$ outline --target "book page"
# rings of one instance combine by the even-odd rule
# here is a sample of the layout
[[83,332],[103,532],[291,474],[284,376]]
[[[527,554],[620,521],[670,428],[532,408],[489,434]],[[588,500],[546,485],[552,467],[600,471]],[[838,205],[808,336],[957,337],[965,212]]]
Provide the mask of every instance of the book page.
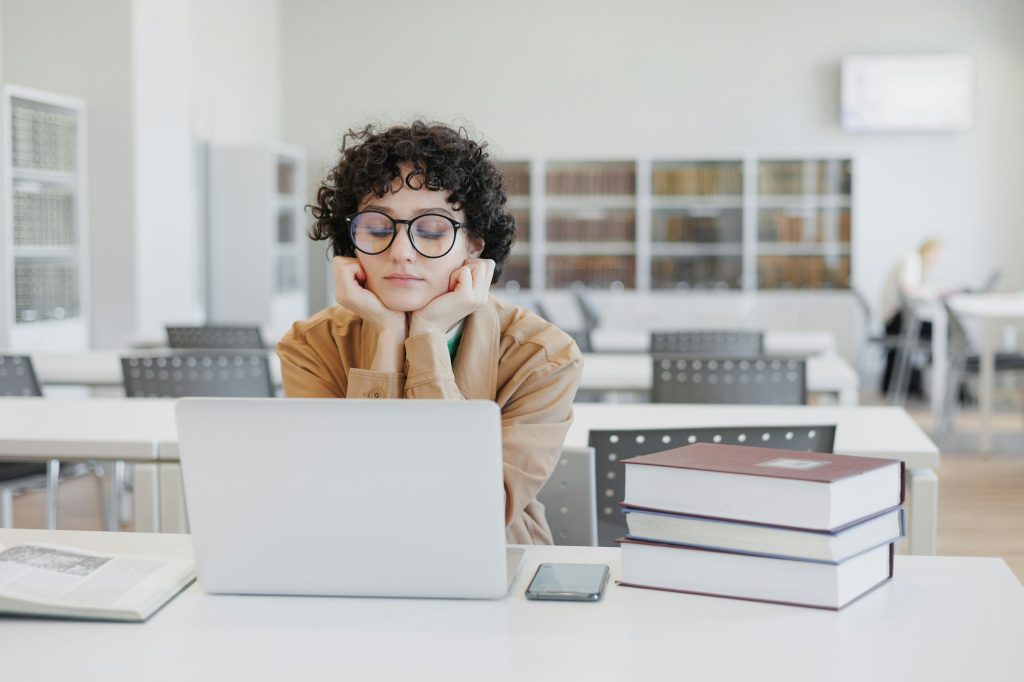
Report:
[[[152,594],[167,585],[162,580],[148,586],[147,595],[131,594],[138,587],[155,581],[146,581],[169,565],[183,563],[151,558],[101,555],[74,549],[42,545],[19,545],[0,551],[0,595],[20,600],[89,608],[132,607],[135,600]],[[134,599],[126,599],[130,594]]]

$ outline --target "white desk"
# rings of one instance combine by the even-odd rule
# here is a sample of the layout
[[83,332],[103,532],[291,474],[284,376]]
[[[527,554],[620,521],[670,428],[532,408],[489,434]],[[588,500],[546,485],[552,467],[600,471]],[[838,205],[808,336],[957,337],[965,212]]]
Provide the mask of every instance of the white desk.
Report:
[[[34,368],[40,383],[44,385],[78,385],[96,388],[123,387],[123,377],[121,362],[122,355],[146,355],[136,350],[97,350],[93,351],[68,353],[44,352],[31,354]],[[281,386],[280,361],[276,353],[270,350],[268,356],[272,380],[277,387]]]
[[[589,353],[584,355],[584,364],[580,388],[589,390],[624,391],[650,391],[653,384],[652,357],[646,353]],[[859,401],[859,377],[852,367],[839,355],[810,355],[806,360],[806,389],[809,394],[835,394],[839,404],[845,406],[856,406]]]
[[[136,528],[140,530],[181,530],[185,529],[173,399],[76,399],[0,398],[0,408],[5,418],[0,424],[0,458],[121,459],[142,464],[160,462],[159,466],[137,466],[135,484]],[[901,408],[882,407],[752,406],[656,405],[622,404],[576,404],[574,421],[566,440],[566,445],[586,445],[589,429],[704,426],[745,426],[838,424],[835,451],[841,454],[873,456],[905,460],[908,468],[910,551],[915,554],[934,554],[938,489],[936,470],[940,462],[937,448]]]
[[[818,331],[765,330],[764,335],[764,352],[770,355],[801,355],[835,354],[837,349],[836,338],[832,332]],[[644,353],[649,352],[651,329],[598,328],[591,331],[590,338],[593,351],[603,353]]]
[[[984,294],[964,294],[951,297],[948,302],[954,312],[966,321],[975,320],[980,326],[979,350],[980,366],[979,404],[981,421],[981,450],[986,452],[991,450],[992,434],[992,417],[994,382],[994,359],[1001,346],[1003,329],[1012,324],[1024,329],[1024,292],[1009,294],[994,293]],[[945,339],[946,324],[944,311],[939,310],[933,318],[933,338],[940,336]]]
[[834,453],[904,460],[907,470],[909,551],[913,554],[933,554],[935,549],[937,514],[939,450],[902,408],[890,407],[761,406],[653,404],[576,403],[574,407],[574,419],[566,438],[566,446],[587,446],[589,430],[699,427],[837,425]]
[[[836,612],[619,587],[619,549],[612,548],[530,547],[508,597],[492,601],[226,596],[209,596],[195,583],[142,625],[1,618],[0,635],[5,680],[105,679],[110,682],[148,680],[267,680],[296,679],[589,681],[658,680],[785,680],[789,682],[1019,681],[1024,678],[1024,589],[1001,559],[897,556],[893,580],[841,611]],[[530,602],[522,594],[537,565],[542,561],[607,563],[613,575],[602,600],[596,603]],[[0,530],[0,543],[51,542],[89,549],[180,558],[191,556],[190,537],[146,534]]]

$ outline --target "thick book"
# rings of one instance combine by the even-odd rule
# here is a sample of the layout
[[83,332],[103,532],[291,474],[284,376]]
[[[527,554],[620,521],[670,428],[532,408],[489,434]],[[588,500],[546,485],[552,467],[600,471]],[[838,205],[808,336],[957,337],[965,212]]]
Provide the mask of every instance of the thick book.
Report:
[[5,548],[0,544],[0,613],[78,619],[128,621],[144,621],[195,579],[196,567],[192,560],[175,560],[129,555],[113,555],[48,544],[25,544]]
[[644,588],[835,610],[840,609],[883,584],[892,577],[894,548],[891,544],[878,547],[836,564],[766,557],[693,548],[622,538],[621,543],[621,585]]
[[635,508],[815,530],[833,530],[900,505],[903,500],[904,463],[896,460],[716,444],[699,443],[625,460],[625,505]]
[[868,550],[893,543],[903,536],[905,531],[903,509],[898,507],[832,531],[799,529],[629,508],[624,507],[629,538],[694,547],[774,557],[791,558],[832,563],[838,563]]

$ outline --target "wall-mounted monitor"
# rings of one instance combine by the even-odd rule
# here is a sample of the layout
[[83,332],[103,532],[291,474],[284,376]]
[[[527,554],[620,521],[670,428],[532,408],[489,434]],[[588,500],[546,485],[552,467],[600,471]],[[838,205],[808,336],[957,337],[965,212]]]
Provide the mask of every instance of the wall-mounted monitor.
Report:
[[843,58],[841,72],[841,125],[844,130],[851,132],[954,132],[971,130],[974,120],[974,69],[971,57],[965,54],[916,54],[912,55],[851,55]]

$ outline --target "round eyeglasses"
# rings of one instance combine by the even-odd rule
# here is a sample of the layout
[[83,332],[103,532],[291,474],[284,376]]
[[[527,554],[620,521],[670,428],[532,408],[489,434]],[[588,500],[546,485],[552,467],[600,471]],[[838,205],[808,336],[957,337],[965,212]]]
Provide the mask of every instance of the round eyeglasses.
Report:
[[426,213],[409,220],[394,219],[386,214],[373,210],[354,213],[346,217],[352,241],[356,249],[368,255],[376,255],[384,252],[391,246],[397,234],[398,224],[405,224],[410,242],[416,251],[427,258],[440,258],[449,253],[454,246],[457,230],[464,225],[444,215]]

